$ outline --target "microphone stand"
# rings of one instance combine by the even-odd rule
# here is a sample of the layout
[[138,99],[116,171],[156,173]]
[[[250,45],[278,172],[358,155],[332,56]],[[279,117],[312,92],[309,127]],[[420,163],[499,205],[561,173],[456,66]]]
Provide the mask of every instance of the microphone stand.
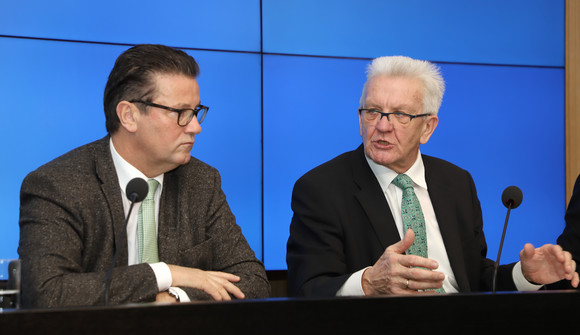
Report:
[[494,266],[493,278],[492,287],[492,293],[495,294],[496,292],[496,283],[498,268],[503,245],[508,223],[510,212],[512,208],[513,202],[514,201],[510,200],[507,207],[508,208],[501,238],[497,257]]

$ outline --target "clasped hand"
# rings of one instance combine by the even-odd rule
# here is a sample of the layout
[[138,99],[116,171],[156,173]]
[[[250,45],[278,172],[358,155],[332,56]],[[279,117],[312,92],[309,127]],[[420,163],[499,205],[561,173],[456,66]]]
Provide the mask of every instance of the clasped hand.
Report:
[[[231,300],[230,294],[239,299],[244,299],[245,295],[234,283],[239,282],[241,278],[233,274],[217,271],[206,271],[194,268],[185,267],[174,265],[168,265],[171,272],[173,282],[172,285],[178,287],[189,287],[198,289],[203,291],[210,295],[213,299],[218,301],[225,300]],[[157,301],[166,300],[168,295],[166,292],[160,292],[157,297]]]
[[409,229],[402,240],[388,247],[375,264],[371,267],[364,271],[362,278],[362,285],[365,295],[404,294],[410,294],[431,293],[436,289],[441,288],[445,277],[444,273],[437,271],[432,271],[438,268],[438,263],[434,260],[414,255],[408,255],[402,254],[413,244],[414,238],[413,230]]

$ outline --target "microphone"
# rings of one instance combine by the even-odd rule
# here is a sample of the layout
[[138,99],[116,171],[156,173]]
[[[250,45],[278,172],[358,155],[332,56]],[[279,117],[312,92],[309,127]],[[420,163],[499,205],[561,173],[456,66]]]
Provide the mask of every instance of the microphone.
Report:
[[496,283],[498,268],[504,240],[510,213],[511,209],[517,208],[521,203],[523,199],[523,195],[521,190],[515,186],[509,186],[503,191],[502,196],[502,202],[504,206],[508,209],[507,212],[500,244],[496,261],[494,265],[493,279],[492,288],[492,293],[496,293]]
[[144,179],[140,178],[134,178],[127,184],[126,189],[126,196],[131,202],[128,213],[123,226],[122,230],[119,235],[116,242],[115,246],[115,250],[112,261],[111,265],[106,275],[105,281],[104,298],[104,304],[108,305],[108,298],[111,277],[118,251],[118,247],[121,242],[126,235],[126,229],[128,222],[130,216],[135,203],[143,201],[146,197],[148,192],[148,184]]
[[[149,192],[149,186],[146,181],[142,178],[132,178],[127,185],[125,192],[127,195],[127,199],[131,200],[131,205],[133,205],[133,202],[140,202],[144,200],[147,196],[147,192]],[[131,208],[128,209],[131,210]]]

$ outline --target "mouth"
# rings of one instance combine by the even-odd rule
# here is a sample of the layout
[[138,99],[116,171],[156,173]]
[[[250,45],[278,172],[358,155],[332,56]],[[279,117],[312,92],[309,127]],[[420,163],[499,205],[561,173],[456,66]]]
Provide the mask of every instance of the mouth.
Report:
[[377,145],[382,146],[388,146],[392,145],[392,143],[386,140],[378,140],[374,141]]
[[182,146],[191,147],[194,145],[194,141],[190,141],[192,142],[185,142],[181,144]]

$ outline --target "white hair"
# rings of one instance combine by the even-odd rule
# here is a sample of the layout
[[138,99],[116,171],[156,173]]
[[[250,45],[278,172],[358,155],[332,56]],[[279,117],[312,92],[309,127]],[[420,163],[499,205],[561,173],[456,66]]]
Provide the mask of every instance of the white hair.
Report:
[[403,56],[387,56],[374,59],[371,64],[367,67],[367,79],[364,85],[360,101],[360,107],[363,107],[366,99],[366,91],[369,80],[378,75],[383,75],[399,77],[417,78],[422,81],[424,90],[423,95],[423,113],[437,114],[441,104],[445,87],[445,83],[438,67],[428,61],[418,60]]

